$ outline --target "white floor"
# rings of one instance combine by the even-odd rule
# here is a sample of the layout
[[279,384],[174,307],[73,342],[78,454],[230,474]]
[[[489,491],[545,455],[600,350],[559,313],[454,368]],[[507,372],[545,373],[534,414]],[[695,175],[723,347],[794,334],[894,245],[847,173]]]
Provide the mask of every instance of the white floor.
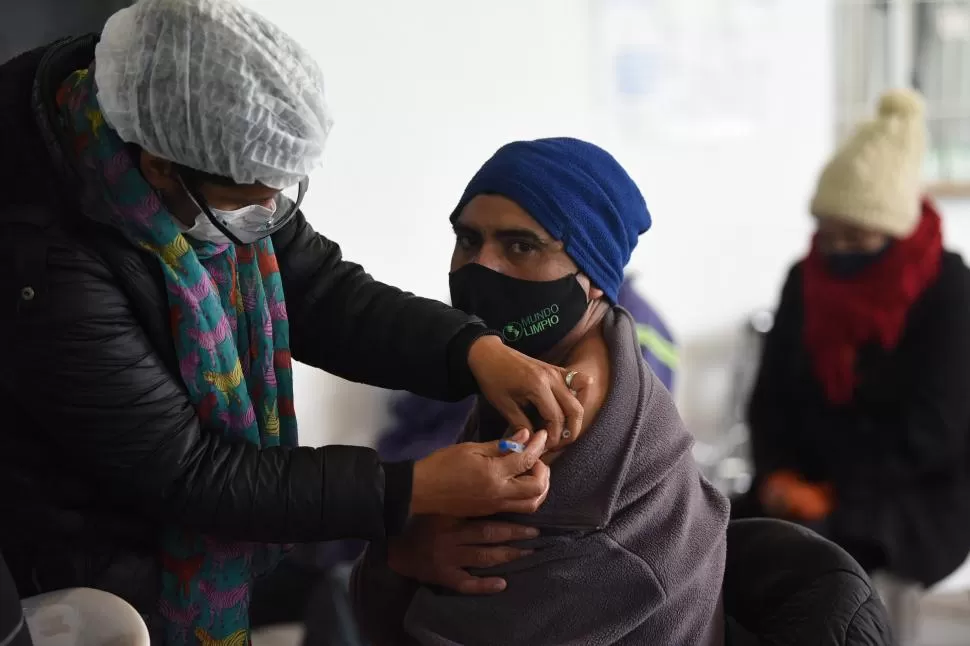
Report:
[[923,607],[923,617],[920,634],[919,646],[970,646],[970,593],[966,592],[931,595],[924,600]]

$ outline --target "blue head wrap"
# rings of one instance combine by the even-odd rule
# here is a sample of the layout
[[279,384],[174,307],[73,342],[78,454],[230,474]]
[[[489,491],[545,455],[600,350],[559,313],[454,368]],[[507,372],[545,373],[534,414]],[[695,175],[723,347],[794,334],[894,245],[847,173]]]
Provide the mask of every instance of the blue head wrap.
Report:
[[503,196],[513,201],[530,214],[552,237],[563,242],[566,251],[584,274],[615,304],[623,279],[624,269],[638,241],[638,236],[650,228],[651,220],[645,201],[636,184],[614,158],[604,150],[590,143],[570,138],[551,138],[510,143],[497,151],[471,180],[451,217],[452,222],[456,221],[464,207],[477,195],[490,194]]

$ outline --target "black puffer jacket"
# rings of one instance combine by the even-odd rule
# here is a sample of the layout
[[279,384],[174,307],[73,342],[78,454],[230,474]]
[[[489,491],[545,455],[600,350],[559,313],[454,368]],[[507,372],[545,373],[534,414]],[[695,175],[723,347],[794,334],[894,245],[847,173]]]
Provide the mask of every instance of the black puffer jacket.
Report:
[[[165,289],[158,263],[97,222],[99,203],[80,200],[81,187],[74,185],[70,146],[61,146],[59,124],[51,115],[53,92],[71,71],[91,64],[95,37],[67,40],[19,57],[0,68],[0,121],[5,132],[0,152],[0,174],[7,187],[0,196],[0,401],[4,414],[0,432],[0,544],[23,595],[83,584],[109,590],[144,608],[154,592],[154,540],[161,525],[174,523],[222,538],[271,542],[318,541],[342,537],[375,538],[397,530],[406,518],[410,501],[412,464],[382,465],[373,450],[347,447],[258,449],[248,444],[232,443],[201,427],[181,381],[169,329]],[[475,389],[466,359],[469,345],[486,330],[479,322],[440,303],[418,298],[374,281],[358,266],[342,260],[339,246],[315,233],[302,216],[273,237],[287,300],[294,358],[348,379],[444,399],[459,399]]]
[[769,519],[734,520],[729,524],[727,536],[727,557],[723,587],[725,612],[728,617],[727,646],[893,646],[887,613],[866,573],[844,550],[806,529],[784,521]]

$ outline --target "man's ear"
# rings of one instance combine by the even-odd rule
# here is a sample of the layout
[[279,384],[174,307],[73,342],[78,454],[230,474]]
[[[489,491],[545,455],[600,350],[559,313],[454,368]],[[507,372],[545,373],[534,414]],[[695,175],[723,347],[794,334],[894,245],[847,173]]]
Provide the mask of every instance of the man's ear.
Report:
[[603,298],[605,294],[604,294],[603,290],[595,286],[586,274],[581,272],[576,275],[581,285],[583,286],[587,293],[587,299],[589,303]]
[[178,191],[179,185],[174,165],[169,161],[156,156],[141,149],[139,153],[139,167],[144,178],[157,190],[165,194]]

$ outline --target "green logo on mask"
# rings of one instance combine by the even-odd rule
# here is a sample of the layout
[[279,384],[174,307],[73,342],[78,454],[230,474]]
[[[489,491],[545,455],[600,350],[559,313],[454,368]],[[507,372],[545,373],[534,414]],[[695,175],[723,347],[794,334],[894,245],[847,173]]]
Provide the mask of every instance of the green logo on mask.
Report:
[[525,337],[529,337],[554,327],[560,322],[559,315],[559,307],[556,303],[518,320],[508,323],[502,328],[502,334],[507,343],[513,344]]
[[504,326],[502,333],[505,340],[509,343],[514,343],[522,337],[523,331],[521,327],[518,323],[513,322]]

